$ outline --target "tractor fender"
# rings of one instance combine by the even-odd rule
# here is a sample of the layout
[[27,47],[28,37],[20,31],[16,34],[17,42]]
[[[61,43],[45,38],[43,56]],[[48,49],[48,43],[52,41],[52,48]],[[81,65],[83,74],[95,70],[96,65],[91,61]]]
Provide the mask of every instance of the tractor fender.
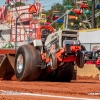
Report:
[[41,40],[33,40],[33,43],[32,43],[35,48],[39,50],[42,55],[43,51],[43,44]]

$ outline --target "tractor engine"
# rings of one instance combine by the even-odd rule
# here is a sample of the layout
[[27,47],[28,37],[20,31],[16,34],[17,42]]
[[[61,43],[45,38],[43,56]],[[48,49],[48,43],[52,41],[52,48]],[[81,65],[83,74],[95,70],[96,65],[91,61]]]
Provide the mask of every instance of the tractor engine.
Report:
[[81,51],[81,44],[79,40],[78,39],[78,33],[77,31],[69,30],[61,30],[59,31],[49,35],[48,36],[45,42],[45,48],[47,60],[46,60],[49,66],[51,64],[52,69],[54,69],[54,71],[57,67],[57,66],[61,65],[65,63],[69,63],[72,62],[74,64],[76,61],[77,66],[81,68],[84,66],[84,62],[83,53]]

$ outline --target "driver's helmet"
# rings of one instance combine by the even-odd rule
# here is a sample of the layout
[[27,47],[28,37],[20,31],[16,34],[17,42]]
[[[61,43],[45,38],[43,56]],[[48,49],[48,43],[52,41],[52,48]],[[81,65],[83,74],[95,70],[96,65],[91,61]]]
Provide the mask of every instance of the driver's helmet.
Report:
[[50,33],[50,30],[48,29],[43,29],[41,30],[42,34],[42,38],[46,38]]

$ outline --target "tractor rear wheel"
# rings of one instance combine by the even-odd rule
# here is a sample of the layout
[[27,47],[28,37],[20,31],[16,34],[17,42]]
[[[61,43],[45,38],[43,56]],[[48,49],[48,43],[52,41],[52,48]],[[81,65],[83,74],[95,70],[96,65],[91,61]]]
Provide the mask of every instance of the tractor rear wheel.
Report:
[[70,82],[72,80],[73,76],[74,66],[72,62],[68,62],[70,63],[66,63],[63,65],[58,69],[58,73],[56,79],[56,81],[65,82]]
[[24,46],[20,46],[17,51],[17,53],[15,59],[15,72],[16,78],[20,81],[30,81],[35,80],[39,77],[40,73],[40,68],[36,66],[39,64],[39,63],[41,59],[40,54],[41,53],[37,50],[31,45],[22,45]]

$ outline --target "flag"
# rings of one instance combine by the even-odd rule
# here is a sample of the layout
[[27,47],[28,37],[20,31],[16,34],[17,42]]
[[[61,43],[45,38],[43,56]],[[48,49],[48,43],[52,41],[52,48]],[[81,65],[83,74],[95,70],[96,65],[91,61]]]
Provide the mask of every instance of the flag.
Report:
[[6,0],[5,4],[9,4],[12,0]]
[[35,6],[37,10],[37,14],[41,12],[40,11],[41,6],[40,2],[35,2]]

